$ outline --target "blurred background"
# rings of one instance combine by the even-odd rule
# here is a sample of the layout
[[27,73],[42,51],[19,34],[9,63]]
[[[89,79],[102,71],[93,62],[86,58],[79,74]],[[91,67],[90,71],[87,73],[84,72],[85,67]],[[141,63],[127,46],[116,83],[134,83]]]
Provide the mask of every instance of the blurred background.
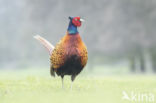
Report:
[[6,69],[9,70],[35,68],[44,68],[46,71],[49,70],[49,57],[48,53],[40,43],[33,38],[34,35],[41,35],[49,41],[54,45],[65,35],[69,21],[68,18],[70,16],[81,16],[85,21],[79,29],[80,34],[83,40],[88,47],[89,59],[88,63],[86,67],[85,71],[89,73],[101,73],[102,75],[109,74],[148,74],[152,74],[156,73],[156,36],[155,32],[156,26],[156,0],[0,0],[0,69],[2,70]]

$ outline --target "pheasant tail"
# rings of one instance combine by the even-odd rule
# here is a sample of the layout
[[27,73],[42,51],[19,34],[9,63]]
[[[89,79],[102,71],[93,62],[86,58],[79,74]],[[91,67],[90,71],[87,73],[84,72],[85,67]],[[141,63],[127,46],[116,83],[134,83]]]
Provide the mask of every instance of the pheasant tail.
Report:
[[51,55],[54,48],[54,46],[48,41],[42,37],[38,35],[34,36],[35,40],[36,39],[48,50],[49,54],[50,55]]

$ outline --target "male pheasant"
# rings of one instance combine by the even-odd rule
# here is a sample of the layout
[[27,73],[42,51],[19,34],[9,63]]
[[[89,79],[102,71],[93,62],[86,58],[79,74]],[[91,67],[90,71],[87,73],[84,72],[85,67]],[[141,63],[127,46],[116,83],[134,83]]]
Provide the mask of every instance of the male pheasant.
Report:
[[71,75],[71,82],[72,80],[71,89],[72,87],[73,81],[74,81],[76,76],[80,73],[85,66],[87,62],[88,58],[87,48],[86,47],[81,38],[77,29],[77,27],[80,27],[83,20],[79,17],[69,17],[70,20],[66,35],[58,42],[55,47],[46,40],[38,35],[34,37],[41,42],[47,49],[49,51],[51,64],[50,68],[50,72],[52,76],[55,76],[55,72],[58,76],[61,76],[62,80],[62,89],[64,86],[63,79],[65,75]]

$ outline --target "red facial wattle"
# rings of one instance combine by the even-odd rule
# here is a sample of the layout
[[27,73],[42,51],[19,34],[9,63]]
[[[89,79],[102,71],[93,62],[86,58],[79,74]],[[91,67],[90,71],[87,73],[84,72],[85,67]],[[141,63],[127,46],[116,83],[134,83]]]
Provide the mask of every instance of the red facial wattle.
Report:
[[80,17],[74,17],[72,20],[72,22],[75,26],[80,27],[81,25]]

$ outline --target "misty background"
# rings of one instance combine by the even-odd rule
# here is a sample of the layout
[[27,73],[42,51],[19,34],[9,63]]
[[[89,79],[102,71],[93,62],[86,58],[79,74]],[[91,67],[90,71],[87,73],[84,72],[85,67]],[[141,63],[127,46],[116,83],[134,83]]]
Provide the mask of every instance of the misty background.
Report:
[[155,32],[156,28],[156,0],[0,0],[0,69],[14,69],[39,68],[49,68],[49,57],[48,53],[45,49],[38,41],[32,37],[36,35],[40,35],[50,41],[54,46],[66,33],[69,21],[68,18],[70,16],[79,16],[86,20],[79,29],[79,32],[88,49],[89,56],[89,60],[86,69],[90,71],[105,69],[111,70],[125,71],[131,73],[156,73],[156,36]]

